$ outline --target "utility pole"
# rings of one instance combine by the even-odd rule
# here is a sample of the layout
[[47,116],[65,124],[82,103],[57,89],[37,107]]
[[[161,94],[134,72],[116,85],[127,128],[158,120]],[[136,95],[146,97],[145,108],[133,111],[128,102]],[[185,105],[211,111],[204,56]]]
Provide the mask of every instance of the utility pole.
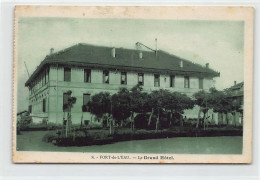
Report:
[[25,61],[24,62],[28,76],[29,77],[30,77],[28,69],[26,64]]
[[[30,77],[30,76],[25,60],[24,63],[28,76],[29,79]],[[34,96],[36,99],[37,101],[37,98],[34,90],[32,86],[31,91],[32,91]],[[28,100],[30,101],[30,93],[29,94]],[[29,86],[29,91],[30,91],[30,87]]]
[[[65,137],[67,137],[71,136],[72,121],[71,118],[71,110],[73,106],[74,103],[75,105],[76,101],[76,97],[71,97],[72,91],[70,90],[66,93],[68,96],[68,101],[66,105],[67,107],[68,112],[67,113],[67,118],[65,132]],[[62,134],[64,134],[63,132]]]

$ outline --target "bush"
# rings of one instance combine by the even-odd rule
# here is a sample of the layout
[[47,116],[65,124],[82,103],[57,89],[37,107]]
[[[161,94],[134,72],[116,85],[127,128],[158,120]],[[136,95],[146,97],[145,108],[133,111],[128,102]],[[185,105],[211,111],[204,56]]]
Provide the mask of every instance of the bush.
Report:
[[50,132],[46,134],[45,134],[42,139],[43,142],[52,142],[52,141],[57,139],[58,137],[57,133],[55,132]]
[[156,120],[156,116],[154,114],[151,120],[150,126],[148,126],[148,123],[150,115],[148,114],[139,114],[135,117],[134,122],[135,120],[135,128],[140,129],[155,129]]
[[102,129],[102,126],[104,125],[100,124],[96,124],[92,123],[94,124],[89,124],[87,127],[87,129]]
[[146,129],[148,126],[149,115],[145,114],[139,114],[135,117],[134,122],[135,120],[135,127],[138,129]]

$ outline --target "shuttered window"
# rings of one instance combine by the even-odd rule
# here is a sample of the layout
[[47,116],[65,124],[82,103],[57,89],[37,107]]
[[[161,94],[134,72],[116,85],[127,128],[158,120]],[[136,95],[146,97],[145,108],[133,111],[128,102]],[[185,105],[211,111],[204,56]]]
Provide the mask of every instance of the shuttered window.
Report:
[[127,82],[127,73],[125,72],[121,72],[121,84],[125,84],[126,86]]
[[109,71],[103,71],[103,83],[108,84],[109,84]]
[[140,85],[144,85],[144,74],[142,73],[138,73],[138,84]]
[[203,78],[199,78],[199,89],[203,89]]
[[175,87],[175,76],[171,75],[170,78],[170,87]]
[[160,87],[160,75],[159,74],[155,74],[154,77],[154,86],[156,87]]
[[89,108],[88,104],[90,100],[90,94],[83,94],[83,105],[86,107],[82,109],[84,109],[83,112],[89,112]]
[[184,88],[190,88],[190,80],[189,76],[185,76],[184,79]]
[[89,69],[84,69],[84,82],[90,83],[91,81],[91,70]]
[[63,112],[68,112],[68,101],[69,95],[66,93],[64,93],[63,96]]
[[64,68],[64,81],[70,82],[71,80],[71,68]]
[[28,110],[29,113],[32,113],[32,105],[29,105]]
[[43,107],[42,111],[45,112],[46,112],[46,99],[43,99],[42,104],[42,109]]

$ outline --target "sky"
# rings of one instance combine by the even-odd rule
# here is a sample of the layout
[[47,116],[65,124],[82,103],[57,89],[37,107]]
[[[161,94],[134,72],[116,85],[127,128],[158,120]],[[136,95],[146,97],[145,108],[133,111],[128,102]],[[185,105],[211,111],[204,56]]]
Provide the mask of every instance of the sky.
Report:
[[35,18],[23,17],[18,20],[18,40],[17,44],[18,58],[18,66],[17,70],[18,80],[18,112],[24,110],[28,109],[28,88],[24,85],[28,77],[24,62],[27,64],[29,74],[31,74],[50,51],[53,47],[55,52],[79,43],[129,48],[135,48],[135,43],[140,42],[152,48],[155,48],[155,38],[157,38],[157,45],[159,50],[163,50],[180,57],[202,65],[209,63],[210,68],[220,72],[220,77],[215,79],[215,87],[220,90],[234,85],[234,81],[243,82],[244,44],[244,21],[215,21],[181,20],[161,20],[129,19],[97,19],[75,18]]

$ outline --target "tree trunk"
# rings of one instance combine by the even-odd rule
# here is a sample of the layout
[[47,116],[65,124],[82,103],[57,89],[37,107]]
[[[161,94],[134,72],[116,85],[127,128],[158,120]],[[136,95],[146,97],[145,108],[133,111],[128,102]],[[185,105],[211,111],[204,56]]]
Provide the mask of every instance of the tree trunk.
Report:
[[183,127],[183,119],[181,115],[180,118],[180,126]]
[[233,116],[234,126],[236,127],[237,126],[236,119],[236,111],[232,114],[235,114]]
[[205,131],[206,119],[206,112],[204,112],[203,119],[203,128]]
[[134,132],[135,128],[135,123],[133,119],[133,127],[132,125],[133,129],[132,129]]
[[208,125],[209,121],[208,110],[206,113],[206,123],[205,121],[206,125],[206,129],[208,129]]
[[225,122],[226,123],[225,121],[224,123],[224,116],[225,118],[224,114],[225,115],[222,111],[222,124],[223,126]]
[[109,132],[111,136],[112,133],[112,121],[109,117]]
[[82,128],[83,124],[83,113],[82,111],[81,121],[80,128]]
[[198,113],[197,123],[196,124],[196,128],[200,127],[199,126],[200,118],[201,110],[201,106]]
[[160,117],[159,112],[158,114],[156,124],[156,132],[158,132],[159,119]]
[[130,126],[131,130],[132,132],[134,129],[134,123],[133,125],[134,119],[134,112],[131,112],[130,120],[131,128]]
[[227,113],[225,113],[226,117],[227,127],[229,125],[229,121]]
[[173,111],[171,111],[170,116],[169,129],[171,127],[173,115]]
[[218,113],[218,117],[219,115],[218,120],[218,126],[221,126],[223,123],[223,113],[221,112],[222,113]]
[[154,109],[152,107],[152,111],[149,117],[148,124],[148,126],[150,126],[152,117],[154,112]]
[[107,116],[106,118],[106,127],[111,126],[109,124],[109,120]]

